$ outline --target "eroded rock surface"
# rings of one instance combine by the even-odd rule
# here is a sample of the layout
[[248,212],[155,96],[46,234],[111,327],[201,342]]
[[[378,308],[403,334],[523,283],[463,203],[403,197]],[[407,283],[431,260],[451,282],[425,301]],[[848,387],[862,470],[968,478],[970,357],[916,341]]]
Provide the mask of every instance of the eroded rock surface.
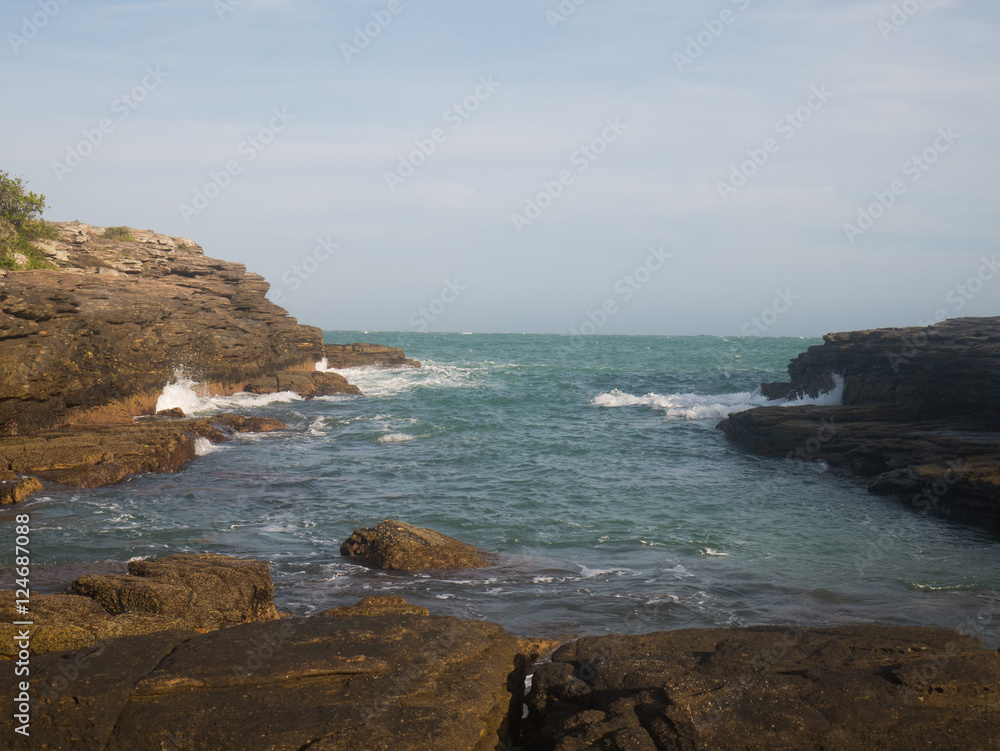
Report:
[[[191,750],[294,751],[305,748],[328,751],[493,751],[508,742],[510,722],[520,717],[520,697],[511,702],[520,682],[517,640],[497,625],[445,617],[399,615],[374,617],[296,618],[237,626],[206,634],[178,630],[120,639],[83,650],[35,657],[32,662],[35,706],[29,746],[19,746],[10,728],[10,711],[5,716],[0,748],[132,750],[171,748]],[[5,670],[0,678],[0,701],[13,707],[13,672]]]
[[341,555],[357,558],[373,567],[388,570],[410,571],[426,569],[456,569],[488,567],[495,564],[494,556],[471,545],[431,530],[394,520],[385,520],[374,527],[357,529],[341,546]]
[[312,370],[324,354],[320,329],[302,325],[264,297],[269,285],[261,276],[247,272],[244,265],[208,258],[194,241],[131,229],[132,240],[105,237],[105,229],[79,223],[56,223],[59,239],[39,244],[56,269],[6,272],[0,279],[0,435],[24,435],[72,422],[129,421],[134,414],[152,414],[157,396],[178,368],[218,391],[235,390],[252,379],[286,370]]
[[920,628],[858,626],[833,628],[696,629],[628,636],[587,637],[561,647],[535,674],[528,703],[530,713],[523,746],[527,751],[694,751],[772,751],[776,749],[858,751],[911,751],[915,749],[996,749],[1000,730],[1000,654],[982,649],[978,641],[955,632]]

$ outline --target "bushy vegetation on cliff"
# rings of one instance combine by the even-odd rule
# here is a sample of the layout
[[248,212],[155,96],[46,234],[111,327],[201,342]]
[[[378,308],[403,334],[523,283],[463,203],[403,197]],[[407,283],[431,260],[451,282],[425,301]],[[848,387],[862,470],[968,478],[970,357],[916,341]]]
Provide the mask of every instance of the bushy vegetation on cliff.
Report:
[[55,230],[40,217],[46,206],[44,195],[27,191],[24,182],[21,178],[10,177],[8,173],[0,171],[0,269],[23,269],[46,268],[51,266],[32,242],[36,240],[55,238]]

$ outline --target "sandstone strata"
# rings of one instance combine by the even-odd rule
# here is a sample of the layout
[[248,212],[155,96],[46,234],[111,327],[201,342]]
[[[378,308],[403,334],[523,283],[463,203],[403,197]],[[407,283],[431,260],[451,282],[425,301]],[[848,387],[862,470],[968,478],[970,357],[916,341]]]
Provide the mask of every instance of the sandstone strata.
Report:
[[132,241],[106,238],[104,229],[76,222],[55,224],[60,239],[39,245],[56,269],[0,272],[0,434],[22,435],[73,422],[128,420],[135,414],[151,414],[157,397],[178,367],[219,391],[237,390],[252,379],[287,370],[311,370],[324,353],[320,329],[299,324],[265,297],[269,284],[260,276],[247,272],[244,265],[208,258],[194,241],[131,229]]
[[357,558],[373,567],[387,570],[410,571],[426,569],[456,569],[488,567],[495,564],[494,556],[468,544],[434,531],[393,520],[385,520],[374,527],[357,529],[341,546],[341,555]]
[[325,344],[325,355],[328,367],[335,368],[374,367],[388,368],[409,367],[422,367],[420,362],[406,357],[402,349],[375,344],[365,343],[355,343],[351,344]]
[[833,628],[791,628],[708,629],[584,638],[561,647],[535,674],[528,703],[530,712],[521,745],[529,751],[690,751],[694,749],[769,751],[775,749],[859,751],[911,751],[915,749],[995,749],[1000,729],[1000,654],[982,649],[978,640],[950,631],[918,628],[860,626]]
[[932,510],[990,524],[1000,524],[1000,318],[953,319],[927,328],[889,329],[826,335],[824,345],[814,346],[791,362],[789,383],[763,384],[763,392],[774,398],[817,394],[832,388],[836,374],[844,380],[844,405],[839,407],[804,406],[763,407],[732,415],[719,425],[734,442],[765,456],[820,460],[867,481],[872,492],[900,495],[919,510]]

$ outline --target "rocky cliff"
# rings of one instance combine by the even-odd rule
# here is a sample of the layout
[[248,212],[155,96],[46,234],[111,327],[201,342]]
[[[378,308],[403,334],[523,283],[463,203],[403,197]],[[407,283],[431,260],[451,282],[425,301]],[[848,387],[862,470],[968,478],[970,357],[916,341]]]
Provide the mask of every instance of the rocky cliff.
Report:
[[826,335],[824,344],[811,348],[790,362],[790,382],[762,384],[763,393],[772,398],[817,394],[833,387],[835,375],[844,378],[844,406],[762,407],[733,415],[719,424],[729,438],[752,451],[768,456],[825,461],[835,469],[865,480],[872,493],[900,495],[919,511],[934,511],[1000,526],[1000,321],[999,317],[954,319],[930,327],[875,330]]
[[59,239],[39,244],[54,269],[0,273],[0,435],[20,435],[74,422],[127,420],[136,414],[151,413],[157,396],[178,368],[217,391],[238,390],[249,380],[285,370],[311,370],[324,355],[321,331],[301,324],[265,298],[268,282],[239,264],[208,258],[194,241],[147,231],[100,228],[76,222],[55,224]]

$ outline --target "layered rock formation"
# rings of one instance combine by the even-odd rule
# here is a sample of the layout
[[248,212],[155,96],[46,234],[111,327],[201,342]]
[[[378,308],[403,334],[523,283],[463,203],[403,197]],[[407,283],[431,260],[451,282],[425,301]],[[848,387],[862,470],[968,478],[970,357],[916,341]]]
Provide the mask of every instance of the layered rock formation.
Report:
[[325,344],[325,354],[328,368],[377,367],[386,368],[411,367],[422,367],[420,362],[406,357],[402,349],[369,343],[355,343],[351,344]]
[[247,272],[243,265],[208,258],[194,241],[131,229],[132,240],[106,237],[104,229],[76,222],[55,224],[60,239],[39,245],[56,269],[0,273],[0,435],[27,434],[69,423],[130,419],[133,414],[151,414],[156,398],[177,367],[217,391],[238,390],[251,379],[286,370],[311,370],[324,353],[320,329],[299,324],[264,297],[269,285],[261,276]]
[[731,439],[750,450],[768,456],[822,461],[867,481],[871,492],[900,495],[920,510],[947,513],[993,525],[1000,524],[1000,318],[954,319],[927,328],[889,329],[826,335],[824,344],[811,348],[789,364],[790,383],[762,385],[763,392],[773,398],[818,394],[833,387],[835,375],[844,378],[844,405],[839,407],[804,406],[763,407],[732,415],[718,425]]
[[983,750],[996,748],[1000,722],[1000,654],[982,649],[977,639],[949,631],[899,627],[860,626],[832,628],[697,629],[629,636],[588,637],[562,647],[535,673],[529,700],[529,717],[521,742],[526,751],[633,751],[690,751],[694,749],[769,751],[775,749],[859,751],[911,751],[918,748]]
[[456,569],[488,567],[495,564],[494,556],[468,544],[434,531],[394,520],[385,520],[374,527],[357,529],[342,545],[340,551],[342,555],[359,559],[368,565],[385,570],[410,571],[428,569]]

